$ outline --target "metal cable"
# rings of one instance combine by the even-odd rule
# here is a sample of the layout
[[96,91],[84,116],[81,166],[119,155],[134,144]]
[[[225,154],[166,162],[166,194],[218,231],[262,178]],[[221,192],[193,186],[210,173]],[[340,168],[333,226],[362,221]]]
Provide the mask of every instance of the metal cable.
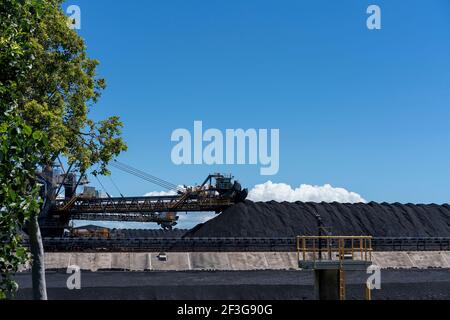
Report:
[[111,165],[116,168],[123,171],[131,174],[145,180],[162,187],[169,190],[173,190],[176,191],[181,190],[178,186],[174,184],[154,176],[125,164],[115,160]]
[[108,176],[111,182],[122,198],[124,197],[120,190],[114,181],[111,176]]
[[97,175],[93,175],[99,183],[104,191],[105,191],[109,199],[110,198],[111,198],[110,194],[108,192],[101,182],[99,178],[98,179]]
[[149,174],[143,171],[115,160],[115,164],[114,162],[113,165],[119,165],[115,167],[119,168],[118,166],[119,166],[124,169],[126,169],[135,173],[146,177],[147,178],[156,182],[162,186],[164,186],[172,188],[177,188],[177,186],[176,185],[164,180],[157,177]]

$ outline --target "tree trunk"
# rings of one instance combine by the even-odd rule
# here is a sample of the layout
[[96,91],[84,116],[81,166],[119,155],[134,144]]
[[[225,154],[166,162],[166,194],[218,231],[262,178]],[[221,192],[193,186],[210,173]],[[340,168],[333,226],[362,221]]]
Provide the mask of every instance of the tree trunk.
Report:
[[29,222],[29,228],[28,226],[29,234],[30,248],[32,255],[32,273],[33,295],[34,300],[47,300],[47,296],[46,283],[45,273],[44,252],[42,239],[38,221],[38,216],[34,215]]

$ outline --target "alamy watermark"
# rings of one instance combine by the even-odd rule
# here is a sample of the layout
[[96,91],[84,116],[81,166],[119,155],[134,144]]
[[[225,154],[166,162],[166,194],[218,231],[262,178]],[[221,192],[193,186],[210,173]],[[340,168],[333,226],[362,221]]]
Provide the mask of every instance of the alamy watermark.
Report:
[[179,165],[203,164],[210,165],[232,165],[236,164],[241,165],[260,165],[260,175],[274,175],[278,173],[280,160],[279,157],[279,143],[280,133],[279,129],[226,129],[224,133],[220,129],[211,128],[203,131],[203,121],[194,121],[193,133],[187,129],[180,128],[173,131],[171,137],[171,141],[178,143],[172,148],[171,155],[171,159],[174,164]]
[[66,285],[69,290],[80,290],[81,288],[81,270],[79,266],[75,265],[69,265],[67,269],[66,273],[70,275],[66,281]]
[[366,11],[368,15],[369,13],[370,15],[367,19],[366,24],[368,29],[371,30],[380,30],[381,28],[381,8],[377,5],[369,5]]
[[369,290],[373,290],[375,289],[380,290],[381,288],[381,270],[380,266],[372,265],[367,268],[367,272],[370,276],[368,278],[366,282],[366,285]]
[[81,30],[81,10],[79,6],[77,5],[71,5],[67,7],[66,12],[69,16],[68,17],[68,24],[69,28],[77,30]]

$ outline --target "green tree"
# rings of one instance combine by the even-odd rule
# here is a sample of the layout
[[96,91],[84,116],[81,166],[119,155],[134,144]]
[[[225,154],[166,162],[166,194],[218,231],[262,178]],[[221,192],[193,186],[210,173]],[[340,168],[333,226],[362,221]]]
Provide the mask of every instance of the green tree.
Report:
[[[94,174],[109,174],[107,163],[127,148],[121,137],[122,122],[115,116],[96,122],[88,117],[89,112],[105,87],[105,81],[97,76],[96,71],[98,61],[90,59],[87,55],[84,40],[74,31],[69,28],[67,18],[61,8],[62,0],[0,0],[0,93],[2,113],[1,118],[2,150],[14,150],[18,153],[5,153],[1,160],[0,228],[2,243],[5,250],[0,251],[0,263],[2,278],[8,279],[0,289],[4,293],[14,288],[10,275],[23,260],[24,254],[19,242],[19,231],[27,222],[32,258],[34,298],[41,299],[46,298],[43,252],[38,222],[38,215],[49,209],[50,187],[40,200],[38,194],[39,180],[35,170],[50,167],[57,157],[62,156],[80,172],[84,172],[97,163],[99,170],[93,170]],[[22,175],[13,174],[9,169],[18,164],[29,170]],[[14,207],[14,194],[24,202],[20,209]],[[26,148],[27,156],[23,158],[23,152]],[[8,172],[12,174],[3,176]]]
[[2,276],[0,280],[0,299],[6,298],[18,288],[11,275],[19,270],[19,266],[24,265],[30,258],[25,249],[21,245],[21,230],[29,220],[40,212],[39,188],[36,184],[35,177],[35,165],[39,160],[39,151],[46,146],[46,138],[37,131],[33,132],[15,112],[14,108],[5,114],[0,125],[0,174],[1,178],[0,191],[0,201],[1,205],[0,216],[0,236],[1,240],[0,255],[0,270]]

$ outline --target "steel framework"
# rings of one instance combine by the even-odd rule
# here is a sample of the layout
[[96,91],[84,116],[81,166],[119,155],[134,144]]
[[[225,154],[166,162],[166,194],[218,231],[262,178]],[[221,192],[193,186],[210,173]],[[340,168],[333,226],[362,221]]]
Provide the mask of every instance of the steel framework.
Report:
[[[290,238],[82,238],[61,237],[57,238],[44,238],[44,244],[46,251],[60,252],[71,251],[132,251],[175,251],[179,252],[194,251],[214,252],[221,251],[272,251],[297,252],[297,240],[294,237]],[[443,251],[450,250],[450,238],[373,238],[371,242],[373,251]],[[358,241],[354,241],[354,248],[358,248],[353,252],[359,252],[361,249]],[[325,252],[326,248],[324,244],[322,251]]]
[[146,219],[144,214],[147,214],[147,218],[152,218],[151,213],[164,212],[194,212],[207,211],[220,212],[235,203],[230,199],[223,199],[208,197],[197,197],[185,199],[182,203],[179,203],[180,196],[154,196],[152,197],[127,197],[105,198],[82,198],[80,197],[69,200],[56,200],[53,212],[55,216],[66,214],[71,214],[74,218],[90,220],[111,220],[116,221],[120,218],[129,221],[141,221]]

